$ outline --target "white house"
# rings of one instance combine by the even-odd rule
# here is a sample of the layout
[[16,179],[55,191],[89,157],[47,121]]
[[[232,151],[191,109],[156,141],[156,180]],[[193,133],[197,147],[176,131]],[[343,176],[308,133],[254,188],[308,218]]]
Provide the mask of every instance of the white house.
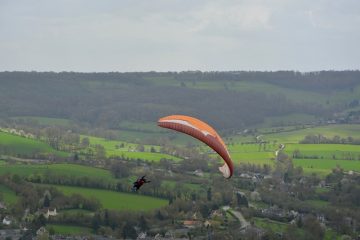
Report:
[[55,207],[52,211],[49,207],[45,213],[44,212],[44,216],[47,220],[50,216],[57,216],[57,211]]
[[7,216],[3,219],[2,223],[5,225],[10,225],[11,223],[11,221],[9,217]]

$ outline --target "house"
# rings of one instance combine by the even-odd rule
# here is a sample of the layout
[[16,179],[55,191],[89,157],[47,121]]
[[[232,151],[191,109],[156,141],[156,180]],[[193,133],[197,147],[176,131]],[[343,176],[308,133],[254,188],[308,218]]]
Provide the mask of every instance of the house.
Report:
[[198,169],[193,172],[194,175],[199,177],[203,177],[204,175],[203,171],[200,169]]
[[183,226],[187,228],[195,228],[201,225],[201,222],[200,221],[190,220],[186,220],[184,221],[183,222]]
[[4,203],[2,202],[0,202],[0,209],[6,209],[6,207]]
[[3,220],[3,222],[2,220],[3,225],[10,225],[11,224],[11,220],[7,215]]
[[49,208],[45,208],[40,210],[40,214],[43,214],[46,219],[47,219],[51,216],[57,216],[57,212],[56,208],[53,209]]
[[147,238],[147,234],[144,232],[140,232],[137,237],[137,239],[146,239]]
[[42,236],[44,234],[48,234],[48,232],[45,227],[41,226],[43,227],[41,227],[36,231],[36,235],[38,236]]

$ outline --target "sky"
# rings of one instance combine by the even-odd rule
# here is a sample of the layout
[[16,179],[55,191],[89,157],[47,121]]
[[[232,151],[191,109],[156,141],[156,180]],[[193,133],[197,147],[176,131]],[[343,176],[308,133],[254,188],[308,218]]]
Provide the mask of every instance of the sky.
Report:
[[122,72],[145,71],[186,71],[190,70],[213,71],[244,71],[251,70],[270,71],[285,70],[308,71],[331,70],[360,70],[360,0],[193,0],[32,0],[0,0],[0,71],[57,71],[103,72],[114,71]]

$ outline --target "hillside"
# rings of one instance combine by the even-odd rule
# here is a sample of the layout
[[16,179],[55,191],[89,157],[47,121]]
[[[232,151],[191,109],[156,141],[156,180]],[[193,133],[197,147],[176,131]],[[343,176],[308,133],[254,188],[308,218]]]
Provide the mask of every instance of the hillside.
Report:
[[[321,119],[326,120],[333,119],[336,112],[342,121],[358,121],[358,110],[360,90],[359,71],[346,71],[340,72],[331,71],[327,72],[302,73],[292,72],[204,72],[158,73],[154,72],[140,73],[78,73],[66,72],[58,73],[48,72],[44,73],[30,72],[0,72],[0,108],[2,117],[35,116],[69,119],[78,123],[114,129],[124,128],[121,122],[153,122],[161,116],[177,113],[198,116],[222,130],[240,129],[264,123],[265,119],[271,117],[283,117],[290,116],[289,120],[284,120],[282,124],[290,124],[294,122],[306,123]],[[297,119],[295,114],[302,114],[309,117]],[[347,110],[344,116],[340,114]],[[274,124],[281,124],[277,120]]]

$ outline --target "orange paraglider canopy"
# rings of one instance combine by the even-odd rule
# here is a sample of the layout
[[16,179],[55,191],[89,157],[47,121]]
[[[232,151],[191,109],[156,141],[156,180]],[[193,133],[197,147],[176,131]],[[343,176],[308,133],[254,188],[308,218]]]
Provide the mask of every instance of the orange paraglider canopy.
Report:
[[230,155],[224,142],[215,130],[210,126],[206,123],[198,119],[189,116],[179,115],[170,115],[172,116],[163,117],[158,120],[158,124],[160,127],[167,128],[181,132],[185,133],[205,143],[220,155],[226,163],[221,167],[219,167],[220,172],[221,171],[225,178],[230,178],[233,173],[233,163],[231,159]]

